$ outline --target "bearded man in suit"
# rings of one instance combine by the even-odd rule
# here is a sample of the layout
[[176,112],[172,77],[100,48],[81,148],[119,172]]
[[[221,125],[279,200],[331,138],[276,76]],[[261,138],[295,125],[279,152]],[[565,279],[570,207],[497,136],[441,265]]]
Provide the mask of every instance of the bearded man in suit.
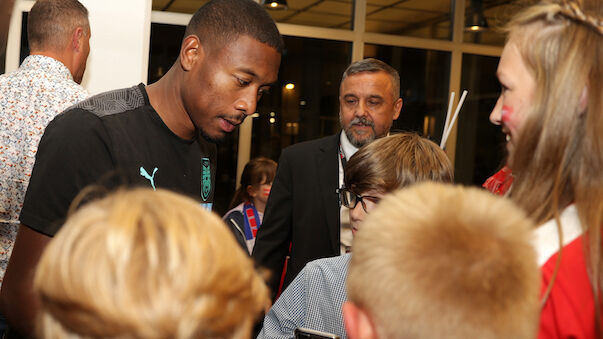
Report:
[[352,237],[349,225],[349,213],[339,203],[337,191],[342,185],[345,162],[361,147],[388,134],[394,120],[398,118],[402,105],[399,74],[396,70],[384,62],[369,58],[351,64],[344,73],[340,87],[340,110],[339,115],[342,131],[334,135],[293,145],[283,150],[266,208],[262,226],[258,232],[252,256],[258,266],[268,268],[272,274],[268,284],[274,294],[278,290],[281,273],[286,256],[290,255],[283,288],[287,286],[308,262],[320,258],[336,256],[349,251]]

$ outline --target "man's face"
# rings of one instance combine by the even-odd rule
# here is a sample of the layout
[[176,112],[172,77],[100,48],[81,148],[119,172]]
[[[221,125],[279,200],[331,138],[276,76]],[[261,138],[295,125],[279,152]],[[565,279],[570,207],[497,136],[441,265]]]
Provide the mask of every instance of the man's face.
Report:
[[373,73],[366,72],[349,75],[340,85],[340,123],[350,142],[358,148],[376,139],[387,135],[394,120],[398,118],[402,105],[402,98],[395,99],[393,86],[391,78],[386,72],[381,71]]
[[204,50],[203,60],[193,65],[189,76],[187,76],[183,87],[184,93],[183,98],[185,109],[194,125],[207,140],[214,141],[220,141],[247,117],[255,112],[257,103],[262,95],[277,78],[281,57],[277,50],[246,35],[242,35],[236,40],[222,47]]
[[526,66],[519,51],[518,47],[513,38],[505,46],[502,53],[497,72],[497,76],[501,85],[501,94],[490,116],[491,122],[497,125],[502,125],[502,131],[506,134],[507,142],[507,149],[510,157],[515,150],[515,141],[526,117],[527,111],[532,104],[536,86],[536,82],[535,78]]

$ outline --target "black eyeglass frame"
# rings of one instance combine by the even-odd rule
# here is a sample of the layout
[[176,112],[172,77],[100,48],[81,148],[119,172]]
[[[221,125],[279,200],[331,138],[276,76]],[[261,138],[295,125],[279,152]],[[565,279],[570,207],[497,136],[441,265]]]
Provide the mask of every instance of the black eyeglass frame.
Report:
[[[340,205],[342,205],[350,209],[354,209],[357,205],[359,201],[365,213],[368,213],[364,199],[367,199],[375,203],[382,199],[379,197],[367,195],[359,195],[355,193],[349,189],[344,187],[339,188],[335,191],[338,195]],[[353,199],[348,199],[345,195],[349,195]]]

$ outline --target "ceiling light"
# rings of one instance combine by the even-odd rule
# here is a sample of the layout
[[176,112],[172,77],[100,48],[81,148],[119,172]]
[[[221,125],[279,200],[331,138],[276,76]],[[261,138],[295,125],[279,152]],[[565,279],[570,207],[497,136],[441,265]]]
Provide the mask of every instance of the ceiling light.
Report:
[[293,83],[289,83],[285,85],[285,88],[289,90],[291,90],[295,88],[295,85]]
[[287,0],[262,0],[261,3],[265,8],[275,10],[284,10],[288,9]]
[[488,24],[483,12],[482,0],[471,0],[470,16],[466,20],[465,31],[478,32],[484,31],[488,29]]

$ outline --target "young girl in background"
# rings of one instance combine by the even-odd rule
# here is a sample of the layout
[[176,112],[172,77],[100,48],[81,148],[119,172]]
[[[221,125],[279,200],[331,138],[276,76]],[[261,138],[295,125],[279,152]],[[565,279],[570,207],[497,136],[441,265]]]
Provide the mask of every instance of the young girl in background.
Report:
[[254,245],[257,232],[262,222],[263,215],[272,184],[276,171],[277,163],[269,158],[259,157],[248,162],[245,167],[241,176],[240,185],[236,191],[230,205],[230,209],[225,215],[223,219],[230,228],[240,245],[251,254]]

